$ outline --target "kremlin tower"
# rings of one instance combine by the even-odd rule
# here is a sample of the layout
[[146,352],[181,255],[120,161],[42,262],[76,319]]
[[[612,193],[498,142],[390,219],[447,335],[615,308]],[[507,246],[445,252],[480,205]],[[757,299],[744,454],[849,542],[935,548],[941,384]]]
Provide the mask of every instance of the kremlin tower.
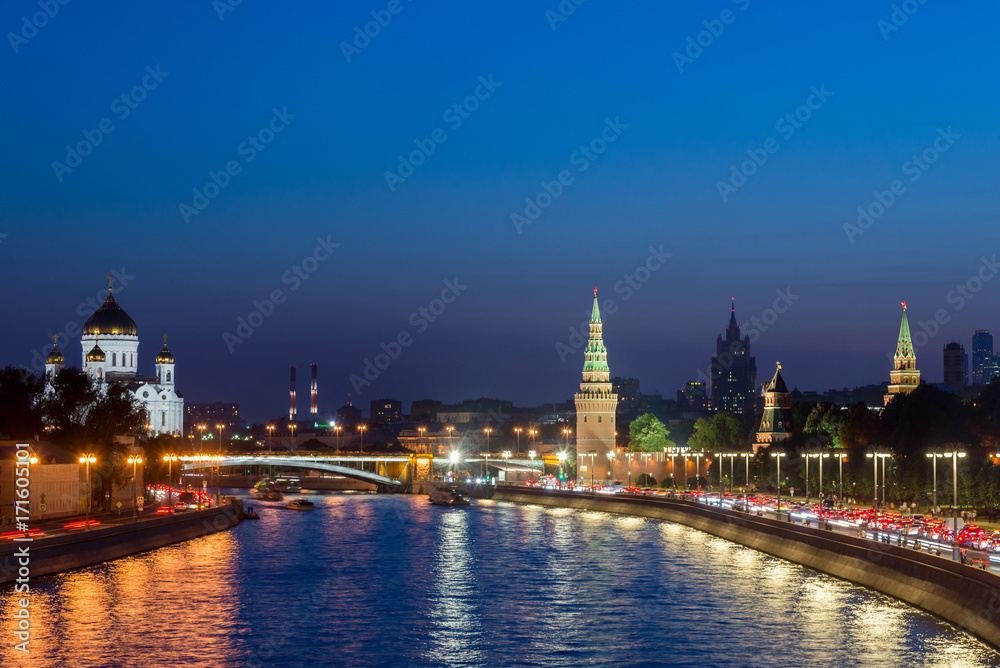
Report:
[[894,367],[890,374],[890,382],[887,393],[884,398],[886,406],[895,395],[911,393],[920,384],[920,373],[916,366],[915,354],[910,334],[906,312],[907,305],[905,300],[902,304],[903,310],[896,350],[894,357]]
[[589,326],[589,340],[586,348],[580,391],[574,396],[577,416],[576,435],[577,461],[579,466],[582,456],[592,451],[602,455],[615,448],[615,416],[619,396],[613,392],[607,360],[607,352],[603,342],[602,325],[596,288],[595,287],[593,308]]

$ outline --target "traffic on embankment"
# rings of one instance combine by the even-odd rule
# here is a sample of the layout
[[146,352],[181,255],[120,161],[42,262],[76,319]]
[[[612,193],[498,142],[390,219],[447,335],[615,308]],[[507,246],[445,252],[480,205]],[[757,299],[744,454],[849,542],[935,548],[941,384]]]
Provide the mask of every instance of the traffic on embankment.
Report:
[[131,522],[129,518],[110,523],[95,525],[94,520],[71,522],[57,530],[4,534],[0,543],[0,584],[59,573],[110,561],[134,554],[226,530],[239,524],[243,518],[243,505],[241,499],[229,498],[227,502],[217,507],[182,512],[157,514]]
[[497,487],[493,500],[623,514],[678,523],[887,594],[940,617],[1000,649],[1000,577],[990,571],[971,567],[953,559],[887,542],[876,528],[870,533],[874,539],[835,531],[822,522],[820,528],[687,499],[624,494],[603,494],[596,492],[562,491],[533,487],[502,485]]

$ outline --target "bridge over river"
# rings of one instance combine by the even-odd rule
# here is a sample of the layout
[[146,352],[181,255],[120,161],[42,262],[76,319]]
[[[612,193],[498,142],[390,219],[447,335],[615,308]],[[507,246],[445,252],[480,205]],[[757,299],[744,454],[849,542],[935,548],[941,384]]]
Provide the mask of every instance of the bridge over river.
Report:
[[[180,458],[182,471],[189,471],[218,467],[219,475],[225,475],[224,470],[238,468],[242,474],[252,467],[271,467],[332,473],[373,484],[378,492],[417,493],[426,492],[436,473],[441,473],[456,463],[449,457],[438,457],[428,454],[347,454],[295,453],[186,455]],[[507,479],[515,473],[531,475],[542,474],[541,460],[502,459],[495,456],[462,457],[461,464],[463,469],[483,474],[488,468],[496,473],[503,471]]]

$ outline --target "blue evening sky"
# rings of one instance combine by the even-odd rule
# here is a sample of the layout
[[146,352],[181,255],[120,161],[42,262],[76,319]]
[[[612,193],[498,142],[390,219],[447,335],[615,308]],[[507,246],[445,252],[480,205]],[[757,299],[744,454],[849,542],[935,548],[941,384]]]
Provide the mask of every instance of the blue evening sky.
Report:
[[[766,3],[748,0],[683,3],[586,1],[564,18],[556,1],[442,5],[416,0],[320,3],[211,2],[98,4],[71,1],[27,28],[41,3],[12,0],[0,8],[3,140],[0,155],[0,270],[4,275],[2,362],[31,366],[48,349],[46,336],[78,327],[111,268],[128,276],[117,297],[140,327],[142,371],[150,374],[162,333],[169,333],[181,391],[189,401],[237,401],[249,419],[264,420],[286,411],[288,366],[299,366],[300,397],[307,396],[308,363],[319,362],[322,409],[388,396],[404,400],[498,396],[525,405],[569,399],[578,386],[583,355],[570,334],[590,313],[593,287],[613,302],[604,324],[612,375],[639,377],[643,391],[670,395],[708,365],[734,296],[740,322],[763,318],[752,345],[762,383],[780,359],[788,384],[817,391],[886,381],[904,299],[914,328],[932,334],[918,349],[918,365],[927,381],[941,381],[943,344],[956,339],[969,349],[974,328],[998,328],[996,280],[998,178],[997,6],[993,3],[875,2]],[[350,380],[401,334],[409,343],[367,386]],[[284,300],[240,342],[224,339],[276,289]],[[403,180],[385,177],[418,147],[434,147]],[[372,39],[353,41],[374,13],[386,23]],[[294,268],[330,243],[340,246],[297,276]],[[211,171],[227,185],[201,201]],[[856,230],[859,206],[882,214]],[[783,313],[770,313],[779,292],[792,295]],[[79,335],[61,348],[79,364]],[[545,205],[526,222],[526,197]],[[447,280],[466,287],[440,302]],[[730,177],[750,156],[749,177]],[[88,151],[102,124],[113,129]],[[66,156],[83,141],[84,157]],[[439,310],[431,323],[418,309]]]

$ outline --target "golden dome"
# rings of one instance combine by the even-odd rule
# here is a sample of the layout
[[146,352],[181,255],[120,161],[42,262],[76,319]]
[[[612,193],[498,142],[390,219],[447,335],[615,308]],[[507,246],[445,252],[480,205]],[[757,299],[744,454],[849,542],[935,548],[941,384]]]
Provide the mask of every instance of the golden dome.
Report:
[[64,357],[55,344],[53,348],[49,353],[46,358],[46,364],[51,364],[62,365],[64,362]]
[[126,335],[137,336],[137,329],[135,321],[123,311],[110,292],[102,306],[89,317],[84,325],[83,334],[87,336],[118,335]]
[[170,351],[167,348],[166,344],[164,344],[163,348],[158,354],[155,359],[157,364],[162,364],[166,363],[173,364],[175,363],[174,357]]
[[100,349],[99,345],[95,341],[95,346],[87,355],[87,362],[105,362],[106,358],[105,353]]

